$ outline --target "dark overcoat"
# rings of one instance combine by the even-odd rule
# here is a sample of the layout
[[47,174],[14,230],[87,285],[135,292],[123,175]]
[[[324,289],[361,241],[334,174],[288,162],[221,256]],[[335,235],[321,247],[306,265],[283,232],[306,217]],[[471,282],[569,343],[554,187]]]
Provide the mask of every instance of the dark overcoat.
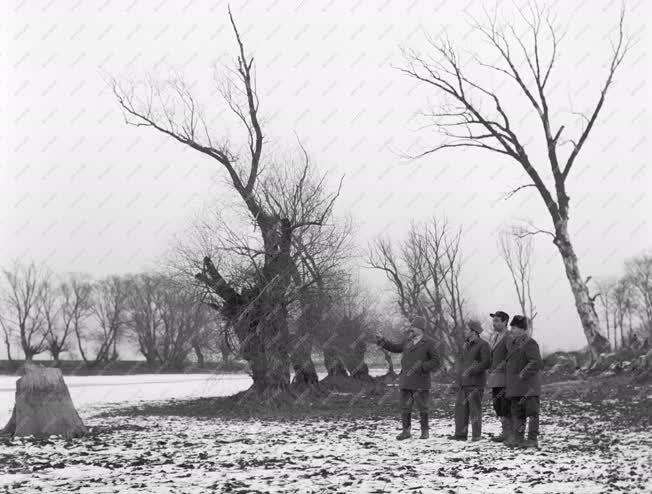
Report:
[[511,339],[507,341],[506,369],[505,378],[506,384],[505,389],[506,397],[515,397],[540,396],[541,392],[541,377],[540,375],[543,364],[540,352],[539,346],[535,340],[526,335],[520,337]]
[[435,370],[440,366],[440,360],[436,350],[435,342],[431,339],[424,336],[419,342],[413,344],[407,339],[399,343],[394,343],[381,338],[379,342],[380,346],[391,352],[398,353],[402,353],[400,380],[399,386],[403,389],[418,390],[430,390],[431,384],[430,373]]
[[506,330],[504,335],[498,335],[490,342],[491,354],[491,364],[489,369],[489,373],[487,381],[487,386],[491,388],[505,388],[505,370],[507,351],[507,341],[510,337],[509,333]]
[[458,386],[465,386],[484,387],[486,383],[486,372],[491,363],[491,353],[489,343],[482,338],[478,338],[477,340],[471,343],[467,341],[463,346],[458,365]]

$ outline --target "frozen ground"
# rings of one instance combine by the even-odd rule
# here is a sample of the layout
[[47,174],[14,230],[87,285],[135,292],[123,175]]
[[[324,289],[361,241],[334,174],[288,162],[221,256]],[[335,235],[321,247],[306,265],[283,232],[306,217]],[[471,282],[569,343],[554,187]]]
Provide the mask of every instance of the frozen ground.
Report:
[[[57,439],[38,444],[26,439],[0,443],[0,492],[22,493],[43,492],[121,493],[284,492],[537,492],[541,493],[652,492],[651,471],[652,432],[636,419],[620,420],[633,407],[650,410],[651,397],[648,390],[635,395],[627,394],[598,402],[588,394],[584,399],[567,399],[556,394],[545,400],[542,421],[541,451],[508,450],[487,440],[476,443],[450,442],[444,437],[452,432],[448,398],[443,398],[444,407],[433,410],[431,440],[395,441],[398,423],[392,416],[357,417],[344,415],[327,419],[231,420],[166,416],[129,416],[115,409],[115,403],[147,400],[228,394],[248,386],[247,376],[221,380],[213,376],[134,376],[130,378],[67,378],[74,399],[79,400],[85,422],[100,431],[85,438],[68,442]],[[486,407],[485,436],[497,432],[497,424]],[[92,415],[109,406],[116,414],[102,418]],[[114,389],[112,393],[100,392],[92,382]],[[134,379],[129,386],[123,379]]]
[[[142,374],[130,376],[64,376],[73,400],[82,417],[114,407],[160,400],[197,398],[204,396],[225,396],[247,389],[251,383],[249,376],[241,374]],[[0,429],[10,417],[15,397],[15,384],[17,376],[0,376]]]

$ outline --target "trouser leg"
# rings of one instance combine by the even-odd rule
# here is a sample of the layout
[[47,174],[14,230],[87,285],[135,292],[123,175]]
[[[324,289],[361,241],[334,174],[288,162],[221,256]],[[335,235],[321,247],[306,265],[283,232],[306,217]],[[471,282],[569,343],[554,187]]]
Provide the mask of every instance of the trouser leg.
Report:
[[496,442],[502,442],[510,439],[511,433],[511,423],[510,414],[511,402],[505,395],[505,387],[494,387],[492,390],[492,402],[494,411],[501,422],[501,433],[493,438],[492,440]]
[[540,404],[539,397],[534,396],[526,398],[525,410],[528,422],[527,437],[532,440],[537,440],[539,433],[539,416]]
[[416,406],[420,413],[421,421],[421,429],[428,429],[428,416],[430,396],[430,390],[419,390],[414,392]]
[[421,438],[426,440],[429,436],[429,420],[428,413],[430,397],[430,390],[419,390],[415,392],[415,399],[416,405],[420,413],[420,420]]
[[412,391],[405,389],[401,389],[400,396],[401,415],[402,431],[397,437],[398,440],[407,439],[410,437],[411,423],[411,411],[414,398]]
[[469,411],[469,405],[466,388],[460,387],[459,392],[458,390],[455,406],[455,436],[460,437],[467,437],[468,433]]
[[472,437],[477,438],[481,437],[482,421],[482,400],[484,389],[476,386],[475,388],[471,388],[468,394],[469,409],[469,413],[472,429]]
[[414,391],[407,389],[401,389],[400,394],[400,404],[402,416],[411,416],[411,413],[414,401]]
[[525,397],[513,397],[511,400],[511,409],[512,429],[515,442],[523,442],[526,422],[525,405]]

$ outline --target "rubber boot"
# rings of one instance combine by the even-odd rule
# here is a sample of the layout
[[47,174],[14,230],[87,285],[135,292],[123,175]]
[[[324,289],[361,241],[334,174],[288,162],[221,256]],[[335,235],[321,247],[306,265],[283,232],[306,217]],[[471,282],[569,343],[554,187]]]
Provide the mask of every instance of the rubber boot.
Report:
[[395,438],[398,440],[403,440],[407,439],[411,437],[411,412],[403,412],[401,417],[402,419],[402,432]]
[[525,420],[513,417],[511,423],[512,421],[512,436],[503,443],[509,447],[519,447],[523,444],[524,440],[525,426]]
[[495,436],[491,439],[494,442],[503,442],[507,440],[509,436],[510,421],[509,417],[500,417],[501,423],[501,432],[499,435]]
[[424,412],[420,412],[420,422],[421,432],[420,439],[428,439],[429,437],[429,429],[428,414]]

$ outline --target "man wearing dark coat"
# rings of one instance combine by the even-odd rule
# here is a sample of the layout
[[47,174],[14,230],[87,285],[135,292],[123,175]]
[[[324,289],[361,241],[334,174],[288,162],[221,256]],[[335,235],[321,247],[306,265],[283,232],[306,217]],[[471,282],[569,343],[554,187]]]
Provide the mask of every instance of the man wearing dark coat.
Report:
[[[505,371],[506,396],[510,399],[513,437],[503,443],[510,447],[538,448],[539,416],[541,385],[541,379],[540,372],[543,365],[538,343],[527,334],[527,319],[521,315],[515,315],[510,324],[512,338],[507,341],[507,350]],[[525,439],[526,420],[527,422],[527,439]]]
[[406,328],[404,340],[398,344],[387,340],[379,335],[377,342],[382,348],[395,353],[402,353],[400,379],[400,394],[402,429],[401,433],[397,436],[398,441],[411,438],[411,416],[412,408],[415,402],[420,414],[421,439],[427,439],[429,435],[428,408],[430,397],[430,390],[431,386],[430,373],[440,367],[440,360],[436,350],[435,342],[424,335],[425,321],[422,317],[414,317],[411,322],[411,326]]
[[458,388],[455,409],[455,434],[449,439],[460,440],[467,440],[469,420],[472,427],[472,441],[481,440],[482,399],[486,382],[486,372],[491,362],[489,343],[479,337],[483,330],[481,322],[472,320],[467,323],[464,332],[465,342],[458,363]]
[[509,315],[503,311],[499,310],[491,314],[494,332],[489,340],[491,351],[491,363],[489,375],[487,381],[487,387],[492,389],[492,396],[493,408],[497,416],[501,422],[501,433],[497,436],[493,437],[491,441],[502,442],[507,439],[511,431],[511,425],[510,412],[511,404],[506,395],[505,388],[505,358],[507,354],[507,339],[509,339],[509,332],[507,328],[509,320]]

